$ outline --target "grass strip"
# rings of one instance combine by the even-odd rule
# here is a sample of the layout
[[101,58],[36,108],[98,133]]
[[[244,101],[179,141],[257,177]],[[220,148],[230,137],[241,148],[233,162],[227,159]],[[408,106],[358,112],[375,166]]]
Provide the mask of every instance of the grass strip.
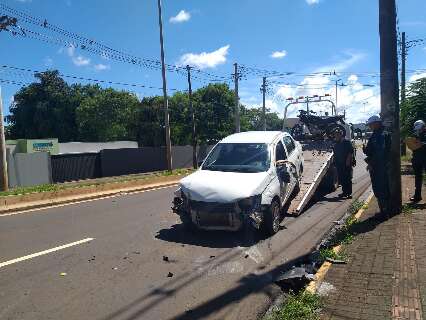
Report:
[[309,292],[302,291],[296,294],[291,292],[286,298],[282,305],[281,305],[269,315],[264,318],[264,320],[316,320],[320,319],[320,312],[322,305],[320,297],[316,294],[309,293]]
[[0,197],[5,196],[23,195],[32,193],[53,192],[66,189],[78,188],[101,185],[111,183],[127,182],[131,181],[140,180],[147,180],[158,177],[177,176],[188,174],[194,171],[191,169],[177,169],[172,171],[164,171],[146,174],[129,175],[123,176],[103,178],[96,179],[92,180],[63,183],[59,184],[47,184],[34,186],[24,187],[19,187],[13,188],[7,191],[0,192]]

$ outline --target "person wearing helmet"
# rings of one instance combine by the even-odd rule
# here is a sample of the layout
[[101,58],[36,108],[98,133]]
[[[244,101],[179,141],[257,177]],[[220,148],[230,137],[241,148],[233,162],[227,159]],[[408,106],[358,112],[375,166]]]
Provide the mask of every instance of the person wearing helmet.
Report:
[[413,202],[418,202],[422,200],[422,195],[421,193],[423,181],[423,172],[426,171],[426,126],[424,121],[419,120],[414,123],[414,134],[417,141],[417,145],[414,151],[413,149],[412,162],[412,166],[414,171],[415,177],[415,192],[414,196],[409,199]]
[[354,164],[353,157],[354,153],[354,149],[351,142],[349,140],[345,139],[343,131],[339,128],[336,128],[333,132],[333,136],[335,143],[333,147],[334,159],[334,164],[337,170],[338,179],[339,183],[342,187],[342,193],[338,195],[341,198],[345,198],[352,199],[352,184],[353,170],[352,168]]
[[368,119],[367,124],[373,133],[369,139],[366,146],[363,146],[363,150],[366,156],[367,168],[370,174],[374,194],[377,198],[381,214],[382,214],[383,218],[389,215],[390,188],[389,187],[389,174],[388,176],[390,162],[391,142],[391,137],[389,133],[385,131],[380,117],[376,115]]

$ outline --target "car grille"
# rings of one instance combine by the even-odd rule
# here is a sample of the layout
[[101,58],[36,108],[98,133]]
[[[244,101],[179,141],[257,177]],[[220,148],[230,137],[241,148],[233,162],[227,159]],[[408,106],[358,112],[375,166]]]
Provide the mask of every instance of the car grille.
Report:
[[197,217],[197,221],[200,226],[211,226],[224,227],[233,226],[233,214],[235,211],[235,204],[231,203],[225,204],[221,203],[207,202],[191,201],[190,203],[191,211],[195,212]]

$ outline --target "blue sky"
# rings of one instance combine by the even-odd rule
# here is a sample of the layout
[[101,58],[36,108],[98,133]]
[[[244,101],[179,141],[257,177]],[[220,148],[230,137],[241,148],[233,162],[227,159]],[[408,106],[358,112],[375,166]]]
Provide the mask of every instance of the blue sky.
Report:
[[[212,74],[229,77],[232,73],[234,62],[251,67],[282,72],[295,72],[287,77],[272,78],[267,103],[272,110],[282,113],[286,97],[330,93],[335,98],[334,80],[340,79],[348,86],[338,88],[340,110],[345,108],[351,121],[361,121],[379,110],[378,79],[374,75],[379,69],[378,0],[192,0],[182,1],[163,0],[163,12],[166,60],[168,64],[184,65],[188,63]],[[157,5],[157,0],[0,0],[0,2],[67,30],[97,41],[110,47],[142,58],[159,59],[159,43]],[[157,88],[161,87],[161,72],[108,59],[81,49],[46,43],[0,32],[0,64],[36,70],[57,69],[63,74],[111,81],[142,84]],[[426,38],[426,0],[400,0],[398,4],[399,25],[400,31],[406,31],[408,39]],[[258,106],[261,102],[260,86],[262,78],[248,73],[240,83],[241,102],[250,106]],[[409,70],[426,69],[426,44],[411,49],[407,66]],[[31,74],[0,68],[0,79],[24,82],[31,82]],[[5,114],[15,93],[19,89],[18,85],[2,83]],[[186,90],[186,77],[168,72],[168,86],[172,89]],[[161,94],[161,90],[145,88],[131,88],[139,97]],[[17,21],[21,27],[51,35],[55,35],[25,22]],[[207,81],[194,79],[194,88],[204,86]],[[327,76],[323,74],[335,70],[338,76]],[[317,111],[325,111],[329,106],[319,105]],[[294,115],[298,108],[292,108],[289,115]],[[409,78],[421,76],[410,73]],[[113,85],[120,90],[125,86]],[[322,72],[313,76],[306,75]],[[5,13],[0,8],[0,15]]]

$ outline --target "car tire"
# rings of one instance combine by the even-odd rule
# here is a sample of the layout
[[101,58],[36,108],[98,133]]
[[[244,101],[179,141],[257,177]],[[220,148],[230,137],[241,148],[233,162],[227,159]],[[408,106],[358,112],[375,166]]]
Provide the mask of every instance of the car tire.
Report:
[[273,200],[270,206],[266,212],[265,213],[264,223],[263,227],[264,231],[267,236],[272,236],[278,232],[280,228],[280,224],[281,210],[279,203],[277,200]]
[[197,230],[196,226],[192,221],[190,215],[186,213],[184,213],[179,216],[185,230],[191,232],[193,232]]

